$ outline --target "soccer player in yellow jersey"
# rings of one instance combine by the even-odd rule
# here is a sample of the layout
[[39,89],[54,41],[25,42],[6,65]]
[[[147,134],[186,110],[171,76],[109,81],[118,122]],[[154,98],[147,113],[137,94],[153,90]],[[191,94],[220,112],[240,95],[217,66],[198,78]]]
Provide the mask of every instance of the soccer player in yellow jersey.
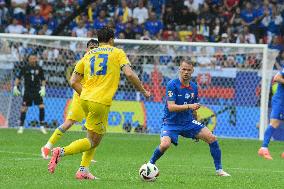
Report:
[[[85,114],[81,106],[79,96],[77,92],[74,92],[73,94],[71,106],[66,119],[63,124],[58,127],[53,133],[46,144],[46,145],[41,148],[41,152],[42,156],[44,159],[48,159],[49,157],[48,158],[49,153],[53,146],[57,141],[61,139],[61,138],[64,134],[74,123],[78,122],[82,122],[83,119],[85,119]],[[87,42],[87,52],[95,48],[98,48],[99,42],[96,40],[92,39]],[[83,86],[84,80],[81,81],[81,82]]]
[[[48,169],[50,173],[54,173],[56,167],[61,158],[61,157],[84,152],[83,155],[81,165],[76,174],[76,179],[97,179],[89,172],[88,167],[93,157],[95,148],[97,147],[106,131],[108,115],[112,99],[117,89],[120,78],[120,70],[122,70],[130,82],[146,97],[150,97],[150,92],[146,91],[140,81],[135,72],[131,69],[129,61],[124,51],[120,49],[113,47],[114,43],[114,33],[112,29],[105,27],[97,31],[98,40],[100,44],[99,48],[89,51],[76,66],[70,82],[72,87],[80,96],[81,104],[86,116],[87,137],[73,142],[67,146],[54,148],[51,159],[48,165]],[[80,82],[84,77],[85,83],[82,87]]]

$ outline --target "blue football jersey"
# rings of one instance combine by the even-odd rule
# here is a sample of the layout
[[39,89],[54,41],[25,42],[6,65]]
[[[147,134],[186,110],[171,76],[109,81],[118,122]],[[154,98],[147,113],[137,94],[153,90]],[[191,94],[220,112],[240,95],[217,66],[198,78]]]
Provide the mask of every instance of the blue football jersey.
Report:
[[[284,84],[278,83],[278,86],[276,92],[273,96],[272,101],[272,103],[278,103],[279,105],[283,105],[284,107]],[[278,74],[281,74],[284,78],[284,67],[283,70]]]
[[167,85],[166,92],[166,97],[167,97],[165,106],[164,108],[163,125],[168,125],[183,126],[191,124],[193,119],[193,110],[189,110],[180,112],[170,112],[168,108],[167,102],[170,101],[174,101],[176,105],[180,105],[198,103],[198,88],[196,84],[194,82],[190,81],[190,83],[189,87],[183,86],[180,80],[178,79],[174,79],[170,81],[169,81]]

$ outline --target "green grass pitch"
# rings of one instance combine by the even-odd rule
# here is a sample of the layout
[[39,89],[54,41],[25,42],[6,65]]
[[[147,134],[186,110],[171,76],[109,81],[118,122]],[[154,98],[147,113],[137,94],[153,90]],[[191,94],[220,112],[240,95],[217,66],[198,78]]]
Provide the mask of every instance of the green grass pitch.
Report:
[[[44,145],[51,133],[47,135],[43,135],[39,132],[34,130],[25,130],[23,135],[18,135],[14,129],[0,129],[0,159],[1,165],[0,188],[69,188],[129,188],[133,189],[140,188],[194,188],[215,189],[223,188],[229,189],[237,188],[241,189],[260,188],[284,188],[284,159],[280,159],[280,154],[284,148],[284,144],[280,142],[272,142],[271,149],[274,160],[270,161],[264,160],[257,156],[257,151],[260,145],[260,141],[246,140],[218,139],[222,150],[223,168],[233,176],[229,177],[219,177],[215,176],[214,166],[209,152],[208,145],[203,142],[196,143],[191,140],[180,138],[178,147],[173,146],[157,163],[160,173],[159,178],[154,182],[142,182],[137,174],[140,167],[144,162],[148,161],[154,149],[159,144],[159,135],[119,134],[107,134],[96,151],[95,158],[98,162],[91,165],[90,170],[101,180],[89,181],[77,181],[74,177],[80,163],[81,155],[75,155],[62,158],[54,174],[51,175],[47,170],[48,161],[41,159],[40,152],[40,147]],[[67,132],[58,145],[66,145],[75,140],[84,137],[86,133],[80,132]]]

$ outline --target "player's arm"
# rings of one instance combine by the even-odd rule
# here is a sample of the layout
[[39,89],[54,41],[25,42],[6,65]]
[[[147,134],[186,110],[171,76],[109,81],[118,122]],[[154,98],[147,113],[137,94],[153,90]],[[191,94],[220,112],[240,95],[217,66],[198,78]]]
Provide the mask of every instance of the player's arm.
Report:
[[140,91],[145,97],[149,97],[150,96],[150,92],[146,91],[137,75],[131,68],[129,64],[127,64],[122,67],[122,71],[123,71],[126,77],[138,91]]
[[282,72],[279,73],[274,76],[274,81],[281,84],[284,84],[284,70],[283,68]]
[[196,103],[192,104],[188,104],[180,105],[175,104],[175,101],[167,101],[168,108],[170,112],[180,112],[190,110],[197,110],[200,106],[200,104]]
[[73,89],[80,95],[82,91],[82,86],[81,82],[83,78],[83,74],[77,73],[79,72],[74,71],[71,76],[70,80],[70,84]]
[[39,92],[40,96],[43,97],[45,96],[46,92],[45,88],[46,84],[46,82],[43,70],[40,66],[39,76],[41,81],[41,88]]
[[24,71],[25,73],[24,68],[25,67],[22,67],[19,73],[16,78],[14,83],[13,94],[15,96],[19,96],[21,93],[19,89],[18,88],[19,85],[21,81],[21,77],[22,78]]
[[82,91],[82,86],[81,82],[84,76],[84,56],[76,65],[73,73],[72,73],[69,83],[70,81],[70,86],[80,95]]

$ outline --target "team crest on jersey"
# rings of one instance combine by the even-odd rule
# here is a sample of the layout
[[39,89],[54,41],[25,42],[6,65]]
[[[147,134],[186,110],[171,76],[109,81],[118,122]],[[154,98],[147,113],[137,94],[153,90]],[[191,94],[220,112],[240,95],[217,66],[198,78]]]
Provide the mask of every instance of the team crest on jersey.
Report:
[[168,91],[168,96],[171,97],[173,96],[173,92],[172,91]]
[[190,96],[187,92],[185,95],[185,99],[189,99],[190,97]]
[[191,93],[191,98],[194,98],[194,93]]

